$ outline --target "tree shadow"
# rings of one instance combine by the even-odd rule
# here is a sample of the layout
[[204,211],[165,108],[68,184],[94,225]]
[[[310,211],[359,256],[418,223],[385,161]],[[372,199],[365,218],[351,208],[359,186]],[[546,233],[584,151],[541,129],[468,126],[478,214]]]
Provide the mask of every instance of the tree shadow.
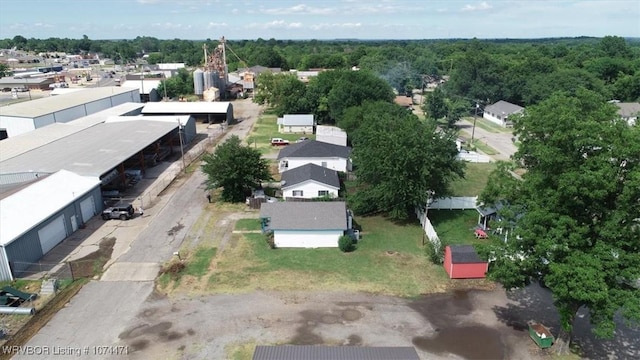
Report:
[[[587,308],[581,308],[573,324],[572,351],[577,352],[582,357],[593,359],[640,359],[640,327],[628,327],[620,316],[616,316],[617,329],[613,338],[606,340],[597,338],[592,331],[592,326],[589,322],[589,313]],[[528,331],[528,321],[532,320],[541,323],[550,329],[553,335],[557,337],[561,325],[559,315],[553,303],[551,291],[533,283],[525,288],[507,292],[507,297],[511,302],[503,306],[494,306],[493,310],[500,321],[517,331]]]

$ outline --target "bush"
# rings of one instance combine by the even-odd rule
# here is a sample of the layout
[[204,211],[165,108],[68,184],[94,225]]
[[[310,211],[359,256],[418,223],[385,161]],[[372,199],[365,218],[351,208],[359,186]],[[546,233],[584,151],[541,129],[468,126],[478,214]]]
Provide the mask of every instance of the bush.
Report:
[[356,249],[353,240],[350,236],[348,236],[344,235],[339,238],[338,246],[339,244],[339,249],[343,252],[350,252]]
[[276,248],[275,244],[273,231],[269,231],[265,233],[266,242],[271,249],[275,249]]
[[431,241],[427,241],[425,248],[426,254],[432,263],[438,265],[442,265],[444,260],[444,252],[441,245],[437,248]]

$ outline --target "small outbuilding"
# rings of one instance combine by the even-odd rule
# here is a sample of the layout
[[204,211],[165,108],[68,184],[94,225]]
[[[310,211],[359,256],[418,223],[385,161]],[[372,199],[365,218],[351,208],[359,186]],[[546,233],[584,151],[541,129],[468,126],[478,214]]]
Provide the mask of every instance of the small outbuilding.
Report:
[[314,128],[315,124],[313,114],[286,114],[281,118],[277,118],[278,130],[281,133],[290,133],[311,134],[314,132]]
[[445,248],[444,266],[446,271],[451,279],[456,279],[485,278],[488,268],[488,262],[481,260],[477,253],[472,245],[450,245]]

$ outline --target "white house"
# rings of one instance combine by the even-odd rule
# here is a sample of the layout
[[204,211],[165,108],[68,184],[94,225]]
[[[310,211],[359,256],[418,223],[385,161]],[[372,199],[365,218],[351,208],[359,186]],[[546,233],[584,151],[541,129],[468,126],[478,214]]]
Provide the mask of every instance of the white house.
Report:
[[351,170],[350,147],[336,145],[312,140],[308,140],[302,142],[289,145],[281,149],[277,158],[279,162],[279,173],[311,163],[330,169],[337,171],[346,172]]
[[514,104],[501,100],[494,104],[488,106],[484,108],[483,118],[488,120],[501,126],[506,127],[512,124],[509,120],[509,116],[523,112],[524,108]]
[[306,198],[308,199],[320,197],[338,197],[338,193],[340,189],[340,182],[338,174],[335,170],[325,168],[312,163],[311,163],[286,171],[282,173],[282,189],[284,198]]
[[314,116],[311,114],[286,114],[281,118],[277,118],[278,130],[281,133],[292,133],[313,134],[314,130]]
[[339,238],[344,235],[352,221],[346,207],[346,203],[336,201],[302,202],[291,201],[287,202],[263,203],[260,212],[260,218],[262,219],[263,231],[273,231],[275,247],[304,248],[338,247]]
[[637,122],[638,116],[640,116],[640,103],[637,102],[633,103],[625,103],[619,102],[614,104],[618,107],[617,114],[623,119],[631,126],[635,125]]
[[343,146],[347,146],[347,133],[343,130],[337,127],[333,126],[322,125],[318,125],[316,128],[316,140],[323,142]]

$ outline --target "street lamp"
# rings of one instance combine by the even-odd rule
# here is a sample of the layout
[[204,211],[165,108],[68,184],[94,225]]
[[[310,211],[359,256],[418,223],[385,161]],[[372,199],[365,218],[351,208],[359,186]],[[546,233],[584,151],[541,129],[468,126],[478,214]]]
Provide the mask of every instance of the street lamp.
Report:
[[178,128],[179,132],[178,132],[180,144],[181,154],[183,171],[186,173],[186,169],[184,155],[183,141],[182,137],[183,131],[183,127],[181,123],[179,118],[177,119],[178,123]]

